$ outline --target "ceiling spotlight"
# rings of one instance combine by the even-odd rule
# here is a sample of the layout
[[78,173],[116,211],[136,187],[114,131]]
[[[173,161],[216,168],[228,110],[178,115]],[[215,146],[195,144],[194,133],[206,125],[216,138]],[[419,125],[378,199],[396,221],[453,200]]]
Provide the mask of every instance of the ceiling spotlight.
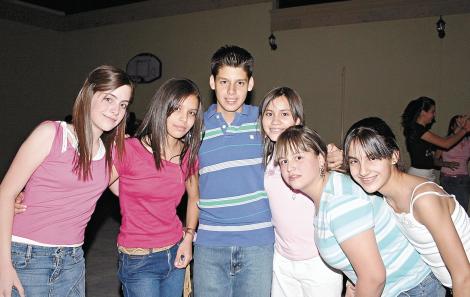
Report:
[[439,19],[436,23],[436,28],[438,35],[439,38],[444,38],[446,34],[445,29],[446,23],[442,18],[442,16],[441,15]]
[[275,50],[277,49],[276,38],[272,32],[268,39],[269,41],[269,43],[271,50]]

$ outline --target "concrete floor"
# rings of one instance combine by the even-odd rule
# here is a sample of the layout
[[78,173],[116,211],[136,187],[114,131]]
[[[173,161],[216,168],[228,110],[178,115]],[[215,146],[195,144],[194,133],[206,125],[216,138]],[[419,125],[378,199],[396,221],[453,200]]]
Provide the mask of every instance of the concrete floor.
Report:
[[118,198],[110,193],[106,193],[100,198],[95,212],[87,228],[84,248],[86,261],[86,281],[87,297],[121,297],[120,284],[117,278],[117,257],[116,240],[119,229],[120,221]]

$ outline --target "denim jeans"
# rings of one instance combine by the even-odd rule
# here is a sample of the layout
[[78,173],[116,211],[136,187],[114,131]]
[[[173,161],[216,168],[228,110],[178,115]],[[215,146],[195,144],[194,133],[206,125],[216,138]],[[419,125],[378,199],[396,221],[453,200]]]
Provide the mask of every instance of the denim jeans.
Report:
[[445,289],[440,282],[434,275],[435,274],[430,273],[422,282],[415,287],[405,292],[400,293],[397,297],[445,297],[446,293]]
[[210,247],[195,245],[194,258],[194,297],[269,297],[271,288],[273,255],[274,250],[273,245],[242,247],[237,246],[227,247]]
[[446,176],[441,174],[440,181],[442,187],[450,194],[455,194],[457,201],[461,204],[465,211],[468,210],[470,194],[470,176],[466,175],[454,176],[456,177]]
[[155,297],[159,296],[166,297],[181,297],[183,290],[183,286],[185,273],[185,269],[179,269],[174,266],[177,250],[180,245],[177,244],[167,250],[140,256],[126,254],[119,251],[118,264],[118,276],[121,282],[123,293],[125,297],[143,297],[150,296]]
[[[85,297],[85,261],[83,257],[83,251],[81,247],[45,247],[12,242],[12,262],[27,296],[54,297]],[[17,291],[14,288],[12,296],[19,296]]]

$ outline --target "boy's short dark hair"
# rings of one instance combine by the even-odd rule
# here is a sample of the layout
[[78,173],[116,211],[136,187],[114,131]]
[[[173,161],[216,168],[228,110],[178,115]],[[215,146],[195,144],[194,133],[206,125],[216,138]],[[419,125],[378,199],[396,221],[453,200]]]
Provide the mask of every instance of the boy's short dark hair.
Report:
[[253,73],[254,59],[252,55],[246,50],[240,47],[233,45],[225,45],[220,48],[216,51],[212,57],[211,62],[211,73],[215,78],[218,73],[219,69],[224,66],[237,67],[243,67],[247,74],[250,79]]

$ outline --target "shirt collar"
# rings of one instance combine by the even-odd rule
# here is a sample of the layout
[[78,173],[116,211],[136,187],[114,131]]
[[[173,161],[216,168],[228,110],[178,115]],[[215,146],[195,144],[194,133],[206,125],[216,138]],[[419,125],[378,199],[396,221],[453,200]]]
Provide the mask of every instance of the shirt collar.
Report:
[[[210,118],[218,113],[217,110],[217,104],[212,104],[208,109],[206,112],[207,117]],[[242,109],[243,110],[239,113],[246,116],[249,112],[249,110],[250,106],[246,104],[243,104]]]

